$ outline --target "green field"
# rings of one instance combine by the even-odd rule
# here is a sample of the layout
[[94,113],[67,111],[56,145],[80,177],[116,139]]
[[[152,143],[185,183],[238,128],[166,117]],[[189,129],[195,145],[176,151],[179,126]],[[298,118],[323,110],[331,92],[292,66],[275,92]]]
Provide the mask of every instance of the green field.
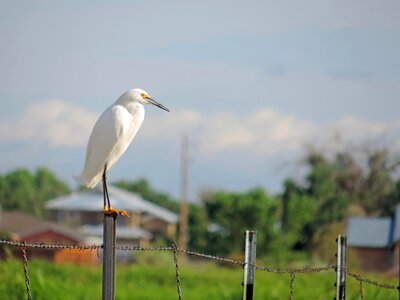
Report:
[[[33,300],[84,299],[101,299],[101,267],[79,267],[71,265],[56,265],[47,262],[31,260],[28,266]],[[137,265],[117,265],[116,294],[116,299],[177,299],[175,268],[172,257],[169,253],[163,253],[161,258],[153,259],[149,255]],[[206,299],[241,299],[242,270],[240,266],[224,267],[209,263],[196,262],[180,265],[180,277],[182,285],[182,298],[195,300]],[[294,299],[333,299],[335,291],[334,285],[335,274],[332,270],[323,273],[313,274],[297,274],[294,283]],[[26,293],[22,261],[16,260],[0,261],[0,299],[15,300],[26,299]],[[270,273],[258,270],[255,275],[255,299],[289,299],[290,288],[290,275]],[[397,291],[379,288],[364,283],[364,299],[397,299]],[[347,299],[360,299],[359,284],[354,278],[348,278],[347,293]],[[396,284],[395,280],[368,275],[369,278],[389,283]]]

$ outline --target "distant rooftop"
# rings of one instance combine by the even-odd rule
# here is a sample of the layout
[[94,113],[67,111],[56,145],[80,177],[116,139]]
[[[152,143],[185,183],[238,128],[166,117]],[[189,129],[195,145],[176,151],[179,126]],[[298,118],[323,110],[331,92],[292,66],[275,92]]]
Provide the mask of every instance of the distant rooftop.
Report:
[[391,235],[392,231],[392,220],[389,218],[364,218],[354,217],[349,219],[348,228],[348,242],[349,246],[362,247],[379,247],[377,248],[387,247],[391,245],[392,239]]
[[385,217],[353,217],[349,218],[347,229],[348,241],[349,246],[358,247],[383,248],[392,247],[394,243],[400,241],[400,204],[396,208],[395,213],[393,218]]
[[[123,190],[110,185],[108,189],[111,203],[114,208],[128,211],[129,212],[135,212],[146,213],[157,217],[169,223],[178,223],[178,215],[160,206],[143,199],[140,195]],[[79,211],[103,211],[103,198],[102,191],[98,189],[90,190],[89,191],[77,192],[48,201],[45,208],[52,210]]]
[[55,223],[46,221],[30,215],[26,213],[18,211],[2,211],[0,214],[0,232],[6,232],[15,236],[21,239],[28,237],[34,234],[48,230],[58,232],[75,240],[80,242],[84,241],[84,237],[77,230]]

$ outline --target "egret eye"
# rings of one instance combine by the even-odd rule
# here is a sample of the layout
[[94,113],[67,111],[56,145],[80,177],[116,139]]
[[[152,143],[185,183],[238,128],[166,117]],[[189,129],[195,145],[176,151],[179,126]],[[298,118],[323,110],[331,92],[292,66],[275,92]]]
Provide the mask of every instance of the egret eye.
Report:
[[142,93],[141,96],[143,98],[148,98],[148,96],[144,93]]

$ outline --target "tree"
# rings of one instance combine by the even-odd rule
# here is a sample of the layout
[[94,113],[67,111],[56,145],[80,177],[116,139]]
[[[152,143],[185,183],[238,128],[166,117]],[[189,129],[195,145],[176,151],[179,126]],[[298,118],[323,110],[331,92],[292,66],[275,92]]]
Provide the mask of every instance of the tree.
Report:
[[[222,251],[215,254],[242,253],[244,234],[245,230],[255,230],[258,232],[257,237],[257,249],[262,252],[267,251],[272,241],[275,237],[277,221],[276,215],[278,206],[276,201],[271,197],[261,188],[256,188],[244,193],[214,192],[208,192],[203,194],[202,199],[208,216],[209,222],[216,224],[220,227],[219,232],[207,235],[210,238],[216,239],[216,234],[219,234],[218,244],[224,246],[223,248],[219,247],[209,250],[213,252]],[[208,241],[208,245],[212,247],[211,241]]]
[[368,171],[362,187],[363,189],[361,202],[367,214],[372,214],[389,215],[394,213],[395,205],[399,202],[399,198],[396,195],[396,183],[391,176],[391,169],[388,161],[389,159],[387,150],[380,150],[371,153],[368,158]]
[[282,198],[282,223],[281,227],[283,235],[281,243],[285,248],[293,250],[304,250],[309,242],[311,237],[314,226],[316,212],[318,208],[317,201],[308,195],[297,185],[291,180],[289,179],[285,181],[285,189]]
[[[283,238],[287,246],[294,250],[310,250],[318,245],[314,242],[333,228],[330,224],[342,224],[352,210],[369,215],[391,215],[400,199],[400,183],[391,175],[398,165],[390,166],[388,150],[377,150],[369,152],[357,153],[349,151],[343,151],[336,154],[332,159],[328,159],[322,152],[310,151],[306,158],[305,163],[308,168],[308,172],[305,176],[304,184],[298,184],[292,180],[286,180],[281,198],[282,202],[282,213],[281,217]],[[363,155],[367,158],[365,167],[360,159]]]
[[45,202],[53,198],[63,195],[68,194],[70,191],[69,187],[46,168],[39,168],[35,173],[31,173],[28,169],[18,169],[11,172],[0,177],[0,182],[1,186],[0,193],[0,204],[4,209],[13,210],[21,210],[39,216],[44,216],[45,212]]

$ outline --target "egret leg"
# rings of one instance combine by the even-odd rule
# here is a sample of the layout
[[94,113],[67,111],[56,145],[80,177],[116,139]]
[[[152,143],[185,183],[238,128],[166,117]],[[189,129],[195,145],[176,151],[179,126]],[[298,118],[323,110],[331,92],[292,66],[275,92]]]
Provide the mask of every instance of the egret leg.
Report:
[[103,190],[104,206],[104,210],[106,210],[108,204],[108,207],[110,207],[109,197],[108,195],[108,191],[106,183],[106,169],[107,165],[105,165],[102,177]]
[[110,202],[107,185],[106,175],[106,171],[107,165],[105,165],[102,177],[103,187],[104,207],[104,214],[113,215],[117,216],[118,215],[122,215],[128,217],[129,217],[129,213],[126,211],[122,210],[118,210],[111,207]]

